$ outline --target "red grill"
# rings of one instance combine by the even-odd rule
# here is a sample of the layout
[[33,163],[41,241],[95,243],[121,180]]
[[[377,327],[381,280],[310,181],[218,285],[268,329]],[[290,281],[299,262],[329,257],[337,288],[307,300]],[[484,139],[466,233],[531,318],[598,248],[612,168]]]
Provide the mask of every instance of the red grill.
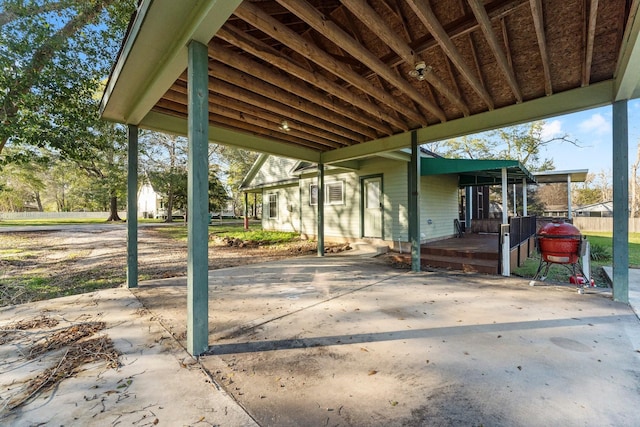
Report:
[[[583,240],[580,231],[574,226],[561,220],[555,220],[541,228],[536,236],[537,246],[540,253],[540,264],[534,279],[544,281],[552,264],[558,264],[565,265],[571,272],[570,283],[577,284],[580,289],[586,282],[584,273],[580,262],[583,246]],[[544,270],[544,274],[540,273]]]
[[537,236],[539,249],[543,260],[547,262],[562,264],[574,264],[578,262],[580,256],[582,236],[579,230],[571,224],[554,221],[541,228]]

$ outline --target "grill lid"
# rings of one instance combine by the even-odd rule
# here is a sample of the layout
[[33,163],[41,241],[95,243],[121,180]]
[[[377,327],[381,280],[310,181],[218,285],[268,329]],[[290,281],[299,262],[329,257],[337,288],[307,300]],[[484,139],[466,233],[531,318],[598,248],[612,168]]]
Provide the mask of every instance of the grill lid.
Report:
[[572,224],[566,223],[562,220],[555,220],[541,228],[538,234],[539,237],[552,238],[573,238],[580,239],[581,235],[580,231],[574,226]]

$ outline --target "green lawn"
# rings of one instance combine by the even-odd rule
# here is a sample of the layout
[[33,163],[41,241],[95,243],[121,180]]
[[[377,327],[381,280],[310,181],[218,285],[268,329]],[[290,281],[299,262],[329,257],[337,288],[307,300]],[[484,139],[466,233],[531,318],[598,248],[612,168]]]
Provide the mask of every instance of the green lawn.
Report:
[[[598,286],[609,286],[601,267],[604,266],[610,266],[612,263],[612,233],[602,232],[586,232],[582,234],[586,236],[592,249],[592,257],[597,253],[603,255],[601,259],[592,259],[591,268],[593,278]],[[633,268],[640,268],[640,233],[629,233],[629,266]],[[514,270],[514,274],[520,276],[529,278],[534,276],[538,268],[540,260],[538,254],[533,255],[535,256],[526,261],[524,265]],[[549,271],[547,281],[553,281],[563,283],[568,283],[570,272],[565,266],[559,265],[552,265]]]
[[[245,231],[242,225],[219,225],[213,224],[209,226],[209,234],[222,238],[226,237],[265,244],[274,244],[291,242],[299,239],[299,233],[271,231],[262,230],[259,226],[252,226],[249,231]],[[174,226],[167,226],[156,229],[161,233],[165,233],[173,239],[182,240],[187,240],[187,228],[183,225],[178,225]]]

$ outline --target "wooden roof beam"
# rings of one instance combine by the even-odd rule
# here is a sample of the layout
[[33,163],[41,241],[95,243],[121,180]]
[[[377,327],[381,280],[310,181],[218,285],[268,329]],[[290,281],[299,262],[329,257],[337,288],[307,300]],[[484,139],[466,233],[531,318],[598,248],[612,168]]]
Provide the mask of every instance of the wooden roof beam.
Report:
[[418,112],[401,102],[385,91],[372,85],[370,81],[354,72],[347,66],[339,62],[333,57],[265,13],[259,8],[249,2],[244,2],[234,11],[235,15],[271,37],[279,41],[309,60],[376,99],[380,102],[390,107],[416,123],[422,123],[425,119]]
[[498,40],[492,28],[491,21],[487,13],[481,0],[467,0],[491,49],[503,74],[506,78],[509,85],[518,103],[523,101],[522,93],[519,86],[512,68],[510,65],[508,60],[501,48]]
[[530,0],[530,5],[532,13],[534,24],[542,61],[545,85],[545,92],[547,96],[552,95],[553,91],[551,81],[551,75],[550,71],[549,58],[547,50],[546,38],[544,28],[544,21],[542,5],[542,0]]
[[272,69],[233,52],[218,44],[213,46],[209,45],[209,57],[217,60],[225,64],[251,76],[264,81],[300,97],[316,104],[321,107],[341,115],[356,123],[350,123],[354,130],[364,134],[370,138],[376,138],[377,134],[368,126],[364,127],[357,118],[361,113],[348,108],[342,104],[334,102],[327,96],[319,93],[289,77],[278,73],[274,73]]
[[[340,0],[343,5],[351,11],[351,13],[364,23],[369,28],[394,51],[413,69],[416,63],[420,61],[419,57],[403,39],[378,15],[376,11],[361,0]],[[470,111],[459,95],[452,91],[434,72],[426,72],[424,78],[456,106],[465,116],[469,115]]]
[[384,122],[404,131],[408,130],[406,123],[387,113],[375,104],[368,101],[328,79],[319,73],[314,72],[294,63],[278,51],[252,37],[248,36],[230,25],[226,25],[217,32],[216,36],[254,56],[265,61],[278,68],[362,110],[369,115],[357,114],[354,120],[378,130],[384,134],[392,134],[393,130]]
[[453,43],[453,42],[434,14],[428,1],[407,0],[407,3],[429,31],[434,37],[444,52],[451,60],[468,82],[474,90],[486,104],[490,110],[494,110],[494,103],[490,95],[476,77],[473,71],[465,62]]
[[[353,38],[346,33],[332,21],[328,19],[305,0],[298,0],[294,2],[290,2],[283,0],[276,0],[281,5],[302,19],[318,32],[372,70],[407,96],[437,117],[441,122],[445,122],[447,118],[441,109],[423,96],[407,81],[398,76],[376,56],[365,48]],[[426,125],[424,118],[420,123]]]
[[[334,123],[326,121],[315,116],[298,110],[285,103],[274,103],[272,99],[262,96],[210,76],[208,88],[210,92],[223,95],[235,99],[241,99],[246,103],[258,108],[276,113],[284,117],[288,117],[288,122],[295,121],[304,123],[308,126],[331,131],[335,134],[341,135],[335,131],[336,127]],[[180,81],[186,86],[186,79]]]
[[[209,111],[209,123],[233,129],[239,129],[253,134],[276,139],[280,141],[284,141],[300,145],[304,147],[322,151],[330,149],[322,144],[315,143],[303,138],[298,138],[283,132],[268,130],[250,123],[232,118],[226,117]],[[182,104],[163,98],[154,107],[154,111],[178,117],[183,117],[178,109]]]
[[595,36],[598,4],[598,0],[591,0],[590,2],[588,24],[586,37],[585,56],[585,60],[583,68],[582,86],[587,86],[590,82],[591,68],[593,57],[594,40]]
[[322,119],[326,122],[325,127],[332,130],[335,133],[358,142],[361,142],[365,140],[362,135],[366,135],[370,138],[372,133],[370,129],[359,125],[348,119],[340,115],[331,112],[302,98],[296,96],[286,91],[247,74],[238,71],[221,63],[209,61],[209,75],[264,97],[283,104],[291,106],[295,109],[303,111],[308,114]]

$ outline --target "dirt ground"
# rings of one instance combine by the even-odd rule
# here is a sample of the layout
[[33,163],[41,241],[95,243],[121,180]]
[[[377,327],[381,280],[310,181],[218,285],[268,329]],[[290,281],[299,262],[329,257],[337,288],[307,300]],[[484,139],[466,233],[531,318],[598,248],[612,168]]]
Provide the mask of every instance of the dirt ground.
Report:
[[[126,229],[115,225],[112,229],[102,227],[67,230],[32,232],[0,233],[0,306],[17,304],[75,294],[118,286],[126,281]],[[139,279],[145,280],[185,276],[187,271],[187,242],[169,238],[159,227],[145,227],[138,230],[138,243]],[[215,236],[212,231],[210,235],[209,256],[209,269],[217,269],[281,259],[288,257],[316,253],[316,242],[300,241],[275,245],[237,247],[229,245]]]

